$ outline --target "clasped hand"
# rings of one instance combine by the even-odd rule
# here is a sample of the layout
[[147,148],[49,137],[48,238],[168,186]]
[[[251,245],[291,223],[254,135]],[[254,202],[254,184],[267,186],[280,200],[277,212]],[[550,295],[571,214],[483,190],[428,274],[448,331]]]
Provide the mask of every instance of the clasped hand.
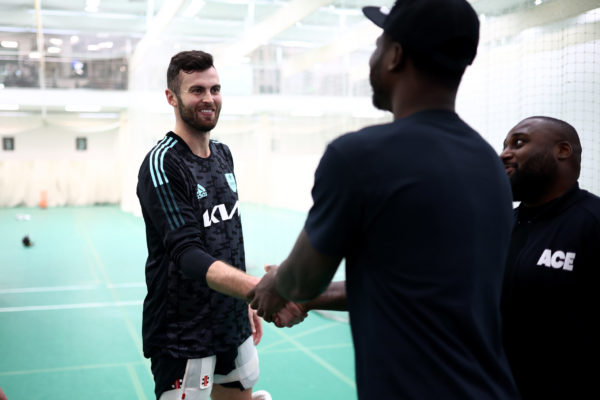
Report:
[[265,266],[267,272],[253,289],[248,292],[247,297],[247,301],[252,309],[257,310],[257,314],[263,318],[266,322],[272,322],[278,327],[290,327],[303,321],[307,314],[303,307],[284,298],[278,293],[275,286],[276,282],[277,266]]

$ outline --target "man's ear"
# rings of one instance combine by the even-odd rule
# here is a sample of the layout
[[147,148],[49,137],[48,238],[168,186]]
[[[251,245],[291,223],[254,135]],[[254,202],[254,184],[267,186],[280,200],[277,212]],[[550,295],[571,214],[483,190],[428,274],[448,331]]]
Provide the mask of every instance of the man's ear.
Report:
[[562,141],[555,145],[555,156],[556,156],[558,160],[565,160],[571,157],[573,153],[573,151],[572,147],[570,143],[566,141]]
[[405,62],[405,55],[402,47],[400,43],[396,42],[391,42],[389,46],[388,53],[389,57],[387,65],[388,71],[398,71],[404,66]]
[[166,89],[165,92],[166,97],[169,104],[174,107],[177,107],[177,98],[173,92],[169,89]]

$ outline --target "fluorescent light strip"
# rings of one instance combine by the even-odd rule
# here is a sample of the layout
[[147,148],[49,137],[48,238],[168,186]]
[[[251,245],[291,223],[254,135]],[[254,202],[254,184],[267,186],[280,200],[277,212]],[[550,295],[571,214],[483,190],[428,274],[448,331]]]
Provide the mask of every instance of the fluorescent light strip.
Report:
[[3,40],[0,42],[0,46],[6,48],[18,48],[18,42],[14,41]]
[[27,112],[20,111],[16,112],[8,111],[1,111],[0,109],[0,116],[3,117],[26,117],[31,116],[35,114],[37,115],[37,113]]

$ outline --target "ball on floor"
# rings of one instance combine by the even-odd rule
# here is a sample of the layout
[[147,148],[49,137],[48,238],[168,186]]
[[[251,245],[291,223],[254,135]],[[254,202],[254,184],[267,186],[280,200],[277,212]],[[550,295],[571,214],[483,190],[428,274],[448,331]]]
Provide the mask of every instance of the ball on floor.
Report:
[[33,245],[33,244],[30,239],[28,235],[27,235],[23,237],[22,242],[25,247],[29,247]]

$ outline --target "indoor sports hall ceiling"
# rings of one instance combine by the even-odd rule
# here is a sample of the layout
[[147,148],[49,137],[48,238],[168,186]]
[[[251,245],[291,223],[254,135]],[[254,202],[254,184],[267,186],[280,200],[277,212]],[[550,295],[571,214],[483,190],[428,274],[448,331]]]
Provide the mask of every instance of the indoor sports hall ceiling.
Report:
[[[21,56],[37,49],[37,41],[44,40],[48,57],[86,53],[86,57],[126,57],[130,55],[139,41],[152,33],[148,39],[221,44],[225,47],[235,44],[240,45],[236,50],[248,53],[265,44],[310,49],[327,45],[345,32],[350,33],[361,28],[366,23],[361,11],[362,6],[375,4],[390,7],[394,0],[0,0],[0,40],[10,45],[0,47],[0,56],[4,59],[18,52]],[[500,15],[542,0],[471,0],[478,12],[489,16]],[[18,42],[18,47],[9,47],[13,42]],[[547,2],[572,0],[543,0]]]
[[[368,59],[380,30],[363,16],[361,10],[365,5],[392,6],[395,0],[0,0],[0,112],[18,109],[12,102],[13,88],[69,89],[78,88],[124,90],[131,88],[131,74],[161,45],[169,45],[169,55],[177,49],[201,49],[213,53],[217,64],[234,66],[243,63],[252,69],[254,85],[250,90],[256,94],[300,94],[369,96]],[[600,0],[469,0],[482,19],[482,27],[495,25],[504,37],[526,28],[576,16],[600,6]],[[58,91],[53,91],[48,107],[65,108]],[[350,85],[336,77],[344,67]],[[314,71],[314,66],[329,63],[329,71],[324,67]],[[309,70],[315,73],[309,77],[300,74]],[[161,70],[165,67],[149,65],[150,69]],[[26,103],[34,102],[25,95]]]

